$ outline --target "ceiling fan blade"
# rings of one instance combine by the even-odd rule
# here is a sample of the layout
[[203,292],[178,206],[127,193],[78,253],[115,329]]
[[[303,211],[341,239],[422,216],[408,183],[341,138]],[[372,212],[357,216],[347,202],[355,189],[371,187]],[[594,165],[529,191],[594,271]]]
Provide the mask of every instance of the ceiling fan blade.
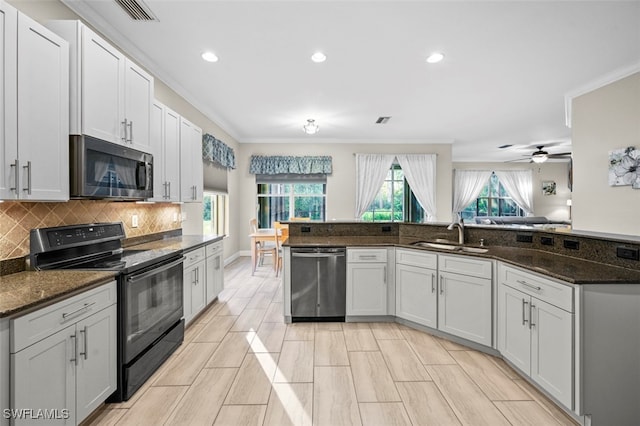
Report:
[[564,153],[548,154],[548,157],[553,158],[557,158],[571,156],[572,153],[570,152],[566,152]]

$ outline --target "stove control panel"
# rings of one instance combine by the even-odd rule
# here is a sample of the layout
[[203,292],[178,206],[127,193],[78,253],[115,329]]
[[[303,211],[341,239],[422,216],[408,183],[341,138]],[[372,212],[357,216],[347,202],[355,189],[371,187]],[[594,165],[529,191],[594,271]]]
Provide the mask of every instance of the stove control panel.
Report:
[[[113,240],[118,240],[125,237],[124,229],[122,223],[103,223],[57,227],[36,229],[31,231],[31,242],[36,244],[36,251],[41,252],[87,244]],[[34,247],[32,244],[32,253]]]

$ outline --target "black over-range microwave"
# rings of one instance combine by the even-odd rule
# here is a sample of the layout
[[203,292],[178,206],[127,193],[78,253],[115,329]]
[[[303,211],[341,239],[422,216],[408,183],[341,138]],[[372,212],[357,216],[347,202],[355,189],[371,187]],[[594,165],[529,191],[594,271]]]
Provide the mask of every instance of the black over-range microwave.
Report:
[[127,200],[141,200],[153,197],[153,155],[136,150],[129,147],[108,142],[86,135],[71,135],[70,140],[70,190],[72,198],[91,198],[95,199],[112,198]]

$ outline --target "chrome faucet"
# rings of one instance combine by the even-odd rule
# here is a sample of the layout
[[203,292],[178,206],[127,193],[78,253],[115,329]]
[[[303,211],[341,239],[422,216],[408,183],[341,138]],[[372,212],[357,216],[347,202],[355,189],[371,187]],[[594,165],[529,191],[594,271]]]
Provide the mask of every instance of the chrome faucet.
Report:
[[461,245],[465,244],[464,243],[464,226],[463,219],[460,219],[460,221],[451,223],[447,228],[447,230],[453,230],[455,226],[456,227],[458,228],[458,243]]

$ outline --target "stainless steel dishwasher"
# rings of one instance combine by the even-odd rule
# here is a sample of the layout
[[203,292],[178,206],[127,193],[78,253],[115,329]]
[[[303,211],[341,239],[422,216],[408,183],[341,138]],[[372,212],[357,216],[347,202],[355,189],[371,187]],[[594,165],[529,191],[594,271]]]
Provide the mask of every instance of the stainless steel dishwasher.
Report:
[[342,247],[325,247],[321,248],[291,248],[291,303],[292,321],[344,321],[346,300],[346,249]]

